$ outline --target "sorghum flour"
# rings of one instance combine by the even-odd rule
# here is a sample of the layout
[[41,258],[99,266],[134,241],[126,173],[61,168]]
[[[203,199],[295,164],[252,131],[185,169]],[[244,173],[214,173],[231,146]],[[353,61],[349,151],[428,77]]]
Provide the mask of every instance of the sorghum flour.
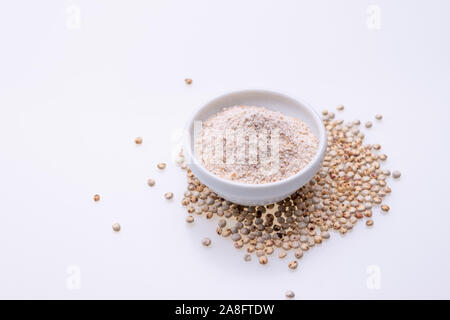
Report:
[[244,183],[261,184],[282,180],[297,173],[309,163],[317,152],[318,141],[307,124],[300,120],[263,107],[241,105],[226,108],[202,123],[202,131],[195,139],[196,143],[197,155],[206,169],[220,177]]

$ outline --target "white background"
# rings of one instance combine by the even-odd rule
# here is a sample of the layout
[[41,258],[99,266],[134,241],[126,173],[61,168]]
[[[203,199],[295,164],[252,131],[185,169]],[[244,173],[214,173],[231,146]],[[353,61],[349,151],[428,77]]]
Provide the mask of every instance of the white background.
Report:
[[[450,298],[449,178],[450,62],[450,1],[324,0],[314,1],[193,1],[131,1],[91,0],[20,1],[1,1],[0,16],[0,298],[184,298],[283,299],[285,290],[294,290],[297,298]],[[339,118],[369,120],[378,112],[385,118],[366,131],[367,142],[380,143],[389,157],[385,167],[403,171],[402,179],[390,182],[394,193],[386,199],[392,210],[387,216],[375,211],[375,225],[371,230],[361,223],[344,237],[334,233],[329,241],[305,254],[295,272],[288,271],[287,262],[274,257],[267,266],[260,266],[254,258],[249,264],[242,261],[243,252],[235,249],[230,240],[215,235],[216,222],[198,218],[194,225],[187,225],[180,200],[187,183],[183,172],[173,164],[172,154],[176,147],[176,134],[194,108],[223,92],[251,88],[278,90],[306,100],[319,110],[344,104],[346,109]],[[376,5],[381,11],[379,25],[373,21],[368,5]],[[200,240],[207,235],[214,241],[210,248],[202,247]],[[120,233],[112,233],[111,224],[117,221],[124,227]],[[167,170],[158,172],[156,163],[168,161]],[[176,194],[170,203],[162,197],[167,190]],[[156,186],[150,189],[145,182],[150,177],[156,178]],[[140,147],[132,142],[137,135],[145,139]],[[92,195],[101,194],[101,202],[93,203]],[[184,84],[186,76],[194,79],[191,87]],[[366,286],[378,277],[380,286]],[[373,264],[378,274],[366,273]],[[77,26],[77,9],[81,15]]]

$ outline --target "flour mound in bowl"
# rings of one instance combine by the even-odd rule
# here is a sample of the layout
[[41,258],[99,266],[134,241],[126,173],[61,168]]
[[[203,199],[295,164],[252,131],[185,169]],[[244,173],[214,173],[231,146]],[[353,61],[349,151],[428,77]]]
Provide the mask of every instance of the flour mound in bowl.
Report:
[[220,177],[238,182],[250,184],[261,184],[279,181],[287,178],[297,173],[311,161],[317,152],[318,140],[313,134],[309,126],[299,119],[285,115],[279,112],[270,110],[264,107],[240,105],[226,108],[208,119],[201,124],[201,132],[195,134],[195,152],[196,156],[207,170]]

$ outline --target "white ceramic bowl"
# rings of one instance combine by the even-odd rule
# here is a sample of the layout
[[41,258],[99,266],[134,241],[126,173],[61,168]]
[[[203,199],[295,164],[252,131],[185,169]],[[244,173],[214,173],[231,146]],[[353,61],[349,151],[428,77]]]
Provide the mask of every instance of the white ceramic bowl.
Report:
[[[286,198],[308,182],[320,168],[326,149],[326,131],[320,116],[307,104],[283,94],[264,90],[245,90],[225,94],[201,106],[187,123],[187,137],[184,147],[184,151],[187,163],[194,174],[201,182],[226,200],[243,205],[263,205],[273,203]],[[226,107],[235,105],[262,106],[302,120],[309,125],[313,133],[319,140],[318,150],[311,162],[298,173],[280,181],[263,184],[248,184],[233,181],[216,176],[205,168],[194,156],[194,120],[200,120],[204,121]]]

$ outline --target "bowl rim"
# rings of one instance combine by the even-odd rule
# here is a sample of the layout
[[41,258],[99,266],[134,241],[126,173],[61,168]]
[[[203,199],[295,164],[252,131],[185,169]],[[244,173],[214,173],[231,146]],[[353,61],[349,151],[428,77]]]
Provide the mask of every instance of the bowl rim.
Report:
[[[224,93],[211,99],[197,107],[193,114],[189,119],[184,130],[187,134],[183,149],[188,149],[183,151],[187,157],[188,163],[194,164],[205,174],[211,178],[225,184],[237,187],[260,189],[280,186],[292,182],[307,172],[315,165],[317,161],[322,161],[324,155],[326,150],[327,140],[326,129],[318,112],[308,103],[303,100],[286,93],[264,89],[242,89]],[[220,177],[207,170],[192,153],[192,136],[190,130],[191,126],[196,119],[198,114],[208,105],[213,103],[217,100],[219,100],[231,95],[241,94],[244,93],[252,93],[276,95],[293,100],[302,105],[310,112],[314,120],[318,124],[319,134],[318,140],[319,140],[317,151],[311,161],[297,173],[286,178],[278,181],[260,184],[239,182]]]

